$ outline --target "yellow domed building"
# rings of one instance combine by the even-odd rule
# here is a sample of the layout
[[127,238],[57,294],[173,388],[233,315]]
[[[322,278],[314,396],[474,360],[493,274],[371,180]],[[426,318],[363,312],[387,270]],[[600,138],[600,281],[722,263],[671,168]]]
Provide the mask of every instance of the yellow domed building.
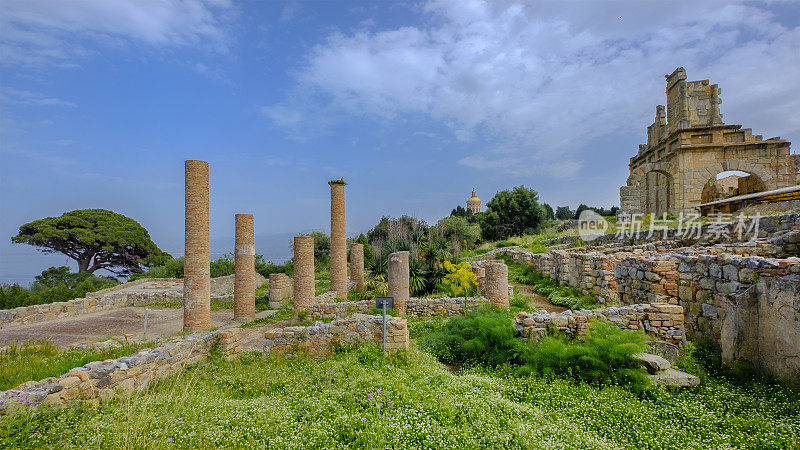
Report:
[[481,201],[476,195],[476,191],[472,189],[472,195],[467,201],[467,210],[471,211],[473,214],[481,212]]

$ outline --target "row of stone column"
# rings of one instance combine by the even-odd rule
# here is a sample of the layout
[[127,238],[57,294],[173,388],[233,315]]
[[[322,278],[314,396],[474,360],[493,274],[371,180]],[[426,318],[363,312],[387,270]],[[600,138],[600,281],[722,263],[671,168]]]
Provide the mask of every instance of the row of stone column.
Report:
[[[207,161],[187,160],[185,164],[185,230],[184,275],[184,330],[191,331],[209,329],[211,325],[210,316],[210,283],[209,206],[209,165]],[[252,214],[235,214],[234,281],[234,320],[251,321],[255,316],[255,274],[254,219]]]

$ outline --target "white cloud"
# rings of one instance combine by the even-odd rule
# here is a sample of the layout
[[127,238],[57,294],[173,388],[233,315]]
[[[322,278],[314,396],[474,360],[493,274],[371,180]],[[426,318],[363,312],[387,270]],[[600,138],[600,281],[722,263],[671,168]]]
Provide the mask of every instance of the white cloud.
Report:
[[78,107],[75,103],[56,98],[47,97],[40,93],[24,90],[20,90],[4,87],[0,87],[0,103],[46,106]]
[[[764,8],[751,4],[651,2],[611,3],[564,2],[539,4],[493,3],[473,0],[453,2],[433,1],[421,7],[423,26],[409,26],[374,32],[359,30],[349,34],[335,33],[311,51],[298,74],[295,92],[313,92],[305,96],[290,95],[285,102],[262,109],[279,125],[294,129],[313,126],[308,116],[320,108],[390,120],[402,114],[422,114],[449,126],[457,140],[486,142],[491,151],[461,158],[461,164],[508,174],[552,173],[557,170],[571,176],[578,172],[593,140],[609,134],[639,132],[643,140],[657,104],[664,104],[664,75],[683,65],[691,79],[709,78],[723,87],[723,111],[726,119],[736,118],[747,126],[762,127],[767,135],[800,132],[800,120],[795,112],[800,106],[800,28],[786,29]],[[634,148],[617,151],[633,154]]]
[[174,1],[152,0],[5,0],[0,18],[0,55],[4,64],[35,66],[58,65],[69,66],[94,53],[86,41],[94,41],[110,47],[119,47],[131,42],[141,43],[156,47],[169,47],[206,45],[221,51],[226,50],[228,38],[223,27],[232,10],[231,0],[194,0]]

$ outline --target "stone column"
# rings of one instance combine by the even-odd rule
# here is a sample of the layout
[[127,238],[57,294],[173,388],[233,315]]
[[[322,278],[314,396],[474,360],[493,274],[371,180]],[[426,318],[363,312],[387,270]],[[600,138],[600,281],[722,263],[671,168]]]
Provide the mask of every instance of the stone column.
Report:
[[350,249],[350,266],[351,278],[356,284],[356,290],[360,292],[364,290],[365,285],[364,274],[364,249],[363,244],[351,244]]
[[255,317],[255,277],[254,258],[255,254],[254,243],[254,219],[252,214],[235,214],[235,241],[234,308],[234,320],[245,321],[252,321]]
[[314,245],[314,240],[313,236],[295,236],[294,241],[294,307],[295,317],[301,311],[306,310],[314,303],[315,295]]
[[210,328],[210,261],[209,238],[209,162],[188,159],[185,163],[185,232],[184,293],[183,297],[184,307],[184,331],[190,331],[201,330]]
[[388,296],[394,297],[394,305],[396,310],[401,314],[405,314],[407,301],[410,297],[409,288],[409,251],[401,251],[389,254],[388,259]]
[[336,296],[343,299],[347,299],[347,286],[348,282],[347,271],[346,234],[345,207],[344,188],[347,183],[342,180],[333,180],[328,183],[331,189],[331,239],[330,248],[331,252],[330,269],[330,290],[336,292]]
[[490,303],[494,306],[505,307],[509,307],[508,280],[508,268],[504,262],[495,260],[491,260],[486,262],[486,271],[485,294]]
[[476,276],[477,286],[477,290],[479,295],[484,293],[485,289],[485,282],[486,270],[483,268],[473,264],[472,269],[473,272]]

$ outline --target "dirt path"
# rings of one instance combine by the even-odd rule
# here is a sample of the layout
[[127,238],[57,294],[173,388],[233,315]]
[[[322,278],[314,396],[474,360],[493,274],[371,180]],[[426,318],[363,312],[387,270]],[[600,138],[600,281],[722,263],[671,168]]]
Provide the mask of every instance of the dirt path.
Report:
[[[142,337],[145,307],[126,307],[117,309],[68,318],[59,319],[6,329],[0,329],[0,347],[13,342],[25,342],[35,340],[50,340],[60,348],[67,348],[71,345],[89,341],[103,340],[114,337],[122,337],[126,334],[134,334],[134,340]],[[148,328],[146,338],[150,339],[167,337],[176,335],[182,331],[182,318],[183,310],[179,308],[150,311],[148,315]],[[218,327],[232,322],[232,310],[211,311],[212,327]],[[251,346],[261,348],[254,343],[263,333],[259,327],[245,328],[245,336],[252,341]],[[257,318],[265,317],[275,311],[264,311],[257,314]]]
[[517,283],[509,283],[517,289],[520,294],[527,296],[531,298],[532,312],[544,310],[555,313],[559,313],[566,310],[567,308],[551,304],[545,297],[540,295],[533,291],[533,287]]

